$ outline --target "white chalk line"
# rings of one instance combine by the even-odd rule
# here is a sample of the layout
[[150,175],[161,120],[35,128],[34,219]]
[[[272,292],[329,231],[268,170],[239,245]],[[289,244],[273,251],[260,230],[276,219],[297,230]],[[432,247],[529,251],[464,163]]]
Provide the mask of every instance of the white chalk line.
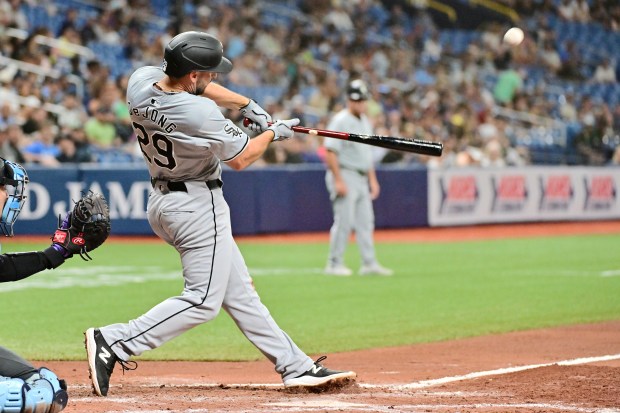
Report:
[[[105,287],[144,283],[156,281],[182,280],[182,269],[172,270],[154,266],[90,266],[77,268],[73,267],[67,268],[58,268],[53,271],[49,270],[35,276],[22,280],[18,283],[0,283],[0,293],[32,289],[58,289],[78,287],[87,288]],[[322,275],[323,268],[261,268],[250,270],[251,276],[297,276]]]
[[[593,357],[588,357],[565,360],[551,363],[536,364],[503,368],[492,370],[469,373],[464,375],[446,377],[437,379],[425,380],[402,385],[386,386],[391,389],[397,390],[420,389],[454,382],[467,380],[490,376],[507,374],[545,367],[556,365],[567,366],[584,364],[616,360],[620,359],[620,353],[613,355],[609,355]],[[368,388],[387,388],[383,385],[362,384],[359,387]]]
[[[557,362],[536,364],[475,372],[463,375],[453,376],[398,385],[378,385],[358,383],[361,388],[372,389],[378,389],[397,391],[421,389],[449,383],[491,376],[507,374],[557,365],[562,366],[570,366],[600,362],[619,360],[620,354],[579,358],[563,360]],[[495,408],[502,409],[537,408],[545,410],[568,411],[582,413],[620,413],[620,409],[608,408],[587,408],[562,404],[532,403],[474,403],[470,404],[425,404],[399,405],[397,411],[436,410],[455,408]],[[286,408],[286,411],[311,410],[320,410],[329,407],[340,409],[348,409],[358,411],[396,411],[392,408],[358,403],[345,402],[338,400],[322,398],[314,401],[305,399],[292,400],[265,404],[267,406]],[[228,384],[224,387],[237,388],[253,388],[280,389],[284,386],[280,383],[269,383],[243,384]],[[196,387],[221,388],[223,384],[215,383],[197,383],[193,384],[166,384],[166,387],[185,388]],[[176,413],[176,411],[164,410],[154,410],[150,411],[138,410],[124,410],[110,413]],[[104,402],[128,403],[139,399],[107,397]],[[151,388],[161,388],[161,383],[142,384],[140,387]],[[91,398],[72,399],[74,402],[83,401],[93,402],[99,400]],[[208,411],[199,409],[181,411],[187,413],[199,413]],[[85,384],[74,387],[87,387]]]
[[0,283],[0,293],[37,288],[42,289],[58,289],[78,287],[92,288],[142,283],[154,281],[182,279],[181,270],[173,271],[155,266],[138,267],[134,266],[90,266],[77,268],[58,268],[53,271],[49,270],[23,280],[17,283]]
[[[556,362],[510,367],[484,371],[474,372],[463,375],[445,377],[436,379],[424,380],[406,384],[398,384],[394,385],[380,384],[356,383],[359,387],[368,389],[401,390],[422,389],[449,383],[474,379],[484,377],[507,374],[529,370],[557,365],[562,366],[569,366],[616,360],[620,360],[620,354],[578,358],[558,361]],[[282,389],[285,387],[280,383],[237,383],[231,384],[211,383],[207,382],[203,383],[163,383],[158,382],[154,383],[142,384],[139,387],[148,388],[158,388],[163,385],[167,387],[180,388],[205,387],[208,388],[249,388]],[[82,388],[90,387],[90,385],[75,385],[71,387]],[[92,400],[89,397],[82,400]]]
[[[84,267],[57,268],[53,271],[49,270],[42,273],[16,283],[0,283],[0,293],[32,289],[60,289],[77,287],[86,288],[111,287],[115,286],[146,283],[154,281],[167,281],[182,280],[182,274],[181,269],[173,270],[156,266],[90,266]],[[323,269],[315,267],[299,268],[273,267],[275,268],[253,268],[249,270],[252,277],[273,276],[323,276]],[[540,274],[529,271],[527,273],[517,272],[517,275],[574,276],[593,276],[607,278],[620,276],[620,269],[611,269],[600,271],[578,271],[570,270],[540,273]],[[508,271],[507,275],[515,274]]]
[[593,269],[589,270],[562,269],[550,270],[537,270],[533,269],[523,270],[516,269],[518,270],[505,269],[499,274],[506,276],[524,276],[529,277],[534,276],[538,277],[542,276],[549,277],[598,277],[607,278],[620,276],[620,269],[613,269],[597,270]]
[[599,274],[603,277],[607,277],[620,276],[620,269],[615,269],[617,270],[609,270],[603,271]]

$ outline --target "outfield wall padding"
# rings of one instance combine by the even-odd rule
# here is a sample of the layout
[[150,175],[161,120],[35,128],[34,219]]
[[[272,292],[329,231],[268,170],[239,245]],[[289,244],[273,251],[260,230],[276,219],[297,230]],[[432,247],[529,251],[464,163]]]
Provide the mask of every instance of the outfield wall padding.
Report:
[[[378,168],[377,173],[381,186],[381,195],[374,203],[376,228],[403,228],[517,222],[593,220],[620,219],[620,167],[587,167],[535,166],[493,169],[469,168],[427,171],[424,167],[386,166]],[[238,172],[228,169],[223,172],[224,192],[230,206],[234,234],[243,235],[278,233],[328,231],[332,222],[332,211],[325,185],[325,170],[323,165],[311,164],[256,168]],[[55,228],[58,215],[64,215],[83,190],[101,191],[109,201],[114,235],[152,235],[146,216],[146,206],[151,187],[147,170],[143,167],[81,165],[51,169],[33,166],[27,167],[31,181],[28,187],[28,200],[15,227],[16,234],[51,234]]]
[[[328,231],[332,222],[331,206],[325,184],[325,168],[321,165],[296,165],[245,170],[239,172],[228,169],[223,171],[224,193],[230,207],[234,233],[243,235],[275,233]],[[27,167],[31,182],[28,188],[28,199],[15,227],[16,233],[22,235],[51,234],[55,229],[58,214],[64,215],[74,200],[79,199],[81,191],[90,190],[102,192],[109,201],[113,234],[124,235],[147,235],[152,234],[146,215],[146,205],[151,189],[148,172],[144,167],[119,167],[92,165],[56,168]],[[377,228],[390,228],[424,226],[428,225],[426,204],[427,190],[426,170],[422,168],[393,168],[377,171],[382,185],[381,196],[375,202],[376,224]]]

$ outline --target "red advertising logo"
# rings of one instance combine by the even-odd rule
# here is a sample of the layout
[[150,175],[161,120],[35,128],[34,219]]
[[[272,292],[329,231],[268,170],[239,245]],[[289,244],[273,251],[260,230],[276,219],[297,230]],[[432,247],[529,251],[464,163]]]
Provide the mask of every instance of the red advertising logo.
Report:
[[475,201],[477,194],[476,179],[472,176],[466,176],[464,177],[452,177],[449,182],[447,194],[447,199],[450,201]]
[[614,182],[611,176],[592,177],[589,194],[591,200],[612,200],[615,196]]
[[571,198],[572,194],[572,189],[570,177],[567,175],[560,175],[558,176],[551,176],[547,181],[544,190],[544,195],[547,199],[560,200],[566,200]]
[[471,174],[466,176],[454,176],[450,177],[448,183],[444,182],[444,178],[440,179],[441,196],[442,196],[439,213],[452,214],[457,214],[470,213],[474,211],[478,201],[479,193],[476,178]]
[[574,195],[573,186],[570,175],[551,175],[545,181],[545,177],[540,177],[540,184],[542,189],[542,193],[539,208],[542,210],[549,210],[554,211],[567,210],[570,206]]
[[526,179],[524,175],[501,176],[497,182],[495,178],[493,179],[494,195],[492,210],[495,211],[503,211],[508,212],[521,210],[524,206],[527,200],[528,195],[528,191]]
[[497,190],[497,197],[501,200],[523,200],[526,195],[526,189],[525,178],[522,176],[508,176],[506,177],[502,177],[499,183]]
[[585,179],[586,193],[586,201],[584,207],[585,209],[594,210],[608,210],[612,208],[615,203],[616,197],[616,190],[613,176],[609,175],[603,175],[601,176],[595,176]]

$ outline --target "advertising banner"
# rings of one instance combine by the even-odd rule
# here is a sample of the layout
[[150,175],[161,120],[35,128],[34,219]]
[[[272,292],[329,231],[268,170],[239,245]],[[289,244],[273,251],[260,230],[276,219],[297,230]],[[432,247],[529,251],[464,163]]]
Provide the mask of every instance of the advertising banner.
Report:
[[[58,168],[27,167],[31,182],[27,187],[27,201],[15,225],[15,234],[20,235],[51,235],[56,228],[59,215],[63,217],[83,191],[94,191],[103,193],[109,203],[112,226],[112,235],[152,235],[146,212],[148,197],[152,189],[148,172],[144,166],[103,167],[99,165],[81,165]],[[238,172],[227,169],[223,171],[223,190],[230,209],[233,233],[243,235],[274,233],[328,231],[333,221],[332,208],[325,184],[325,168],[321,165],[290,165],[278,167],[250,169]],[[425,169],[393,169],[377,171],[382,185],[381,196],[375,201],[376,223],[377,228],[398,228],[414,226],[427,226],[426,195],[427,178]]]
[[530,221],[620,219],[620,204],[617,191],[620,186],[620,168],[590,167],[526,167],[520,168],[486,169],[470,168],[429,171],[428,178],[429,225],[433,226]]

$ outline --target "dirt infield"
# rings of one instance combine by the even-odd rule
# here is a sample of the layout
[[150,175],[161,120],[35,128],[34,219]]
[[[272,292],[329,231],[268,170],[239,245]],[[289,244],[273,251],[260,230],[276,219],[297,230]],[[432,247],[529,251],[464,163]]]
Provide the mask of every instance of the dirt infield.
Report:
[[[112,377],[112,388],[107,399],[91,395],[86,362],[56,362],[47,364],[70,383],[70,404],[65,412],[95,413],[112,412],[324,412],[328,411],[355,412],[586,412],[610,413],[620,412],[620,321],[604,323],[513,333],[446,342],[333,354],[328,357],[329,367],[354,369],[358,374],[357,383],[340,389],[333,389],[320,394],[284,390],[271,364],[265,361],[236,363],[212,362],[141,362],[137,370],[121,374],[119,367]],[[542,365],[572,360],[576,365]],[[511,373],[510,368],[525,369]]]
[[[285,390],[269,362],[140,362],[139,369],[122,374],[119,365],[112,378],[110,394],[106,399],[92,396],[85,361],[44,363],[69,382],[70,401],[65,413],[79,413],[250,412],[558,412],[620,413],[620,320],[607,322],[494,335],[444,342],[331,354],[325,362],[329,367],[355,370],[359,375],[356,383],[319,393]],[[620,221],[573,224],[566,223],[427,229],[404,231],[382,231],[377,234],[377,241],[437,242],[504,237],[593,233],[620,233]],[[253,238],[240,238],[240,242],[266,242],[280,240],[277,235]],[[310,234],[305,240],[325,240],[327,234]]]

